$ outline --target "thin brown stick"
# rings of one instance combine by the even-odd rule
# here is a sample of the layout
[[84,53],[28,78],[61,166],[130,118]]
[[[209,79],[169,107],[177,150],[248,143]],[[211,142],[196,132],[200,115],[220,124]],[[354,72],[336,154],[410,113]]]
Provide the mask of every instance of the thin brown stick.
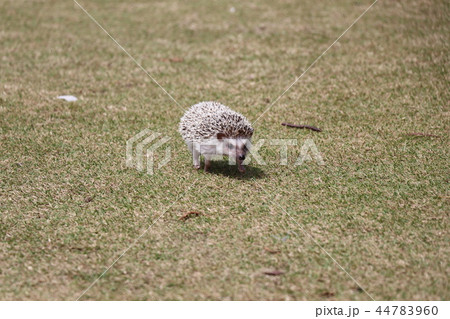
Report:
[[412,133],[406,133],[407,136],[411,136],[426,137],[436,137],[436,138],[440,137],[440,136],[432,134],[424,133],[414,132],[410,132]]
[[186,220],[191,217],[194,216],[198,216],[202,214],[199,212],[194,211],[190,211],[185,213],[178,219],[181,220]]
[[271,249],[267,247],[264,247],[264,250],[271,254],[275,254],[280,253],[280,250],[276,249]]
[[273,276],[278,276],[284,274],[284,272],[279,270],[273,270],[271,271],[266,271],[262,272],[266,275]]
[[316,127],[307,125],[299,125],[288,123],[281,123],[281,125],[294,128],[298,128],[302,129],[304,128],[312,130],[317,132],[321,132],[322,130]]

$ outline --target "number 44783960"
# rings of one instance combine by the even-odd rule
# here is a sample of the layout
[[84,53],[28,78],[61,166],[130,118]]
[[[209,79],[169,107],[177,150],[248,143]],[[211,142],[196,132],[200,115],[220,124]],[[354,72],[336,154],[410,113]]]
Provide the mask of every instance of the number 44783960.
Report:
[[426,307],[418,306],[386,306],[383,310],[381,306],[379,306],[376,310],[376,312],[380,315],[437,315],[438,313],[438,307],[436,306],[424,306]]

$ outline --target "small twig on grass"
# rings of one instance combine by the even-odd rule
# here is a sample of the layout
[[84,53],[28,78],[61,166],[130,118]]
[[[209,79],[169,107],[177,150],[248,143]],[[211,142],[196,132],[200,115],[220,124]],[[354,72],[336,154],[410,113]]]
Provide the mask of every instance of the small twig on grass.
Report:
[[279,270],[274,270],[272,271],[268,271],[262,272],[266,275],[273,276],[278,276],[284,274],[284,272]]
[[93,197],[91,196],[89,196],[85,198],[84,201],[86,203],[88,203],[92,201],[93,199]]
[[330,298],[336,295],[335,294],[335,293],[330,291],[326,291],[320,294],[321,296],[326,298]]
[[179,219],[180,220],[186,220],[193,216],[198,216],[202,214],[200,212],[190,211],[191,212],[187,212],[182,215]]
[[170,62],[177,63],[184,62],[184,59],[179,57],[175,57],[171,58],[164,58],[160,59],[161,61],[166,62]]
[[276,250],[268,248],[269,247],[264,247],[264,250],[271,254],[275,254],[280,253],[280,250]]
[[312,130],[317,132],[321,132],[322,130],[319,128],[313,126],[305,125],[299,125],[287,123],[281,123],[281,125],[294,128],[298,128],[302,129],[304,128]]
[[411,136],[424,137],[436,137],[436,138],[440,137],[440,136],[432,134],[424,133],[414,132],[410,132],[412,133],[406,133],[407,136]]

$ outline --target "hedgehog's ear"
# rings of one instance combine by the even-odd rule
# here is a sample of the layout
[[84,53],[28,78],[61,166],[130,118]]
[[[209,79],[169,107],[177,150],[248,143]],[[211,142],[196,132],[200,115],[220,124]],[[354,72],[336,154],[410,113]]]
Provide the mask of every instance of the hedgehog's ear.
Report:
[[223,133],[217,133],[216,137],[217,137],[218,140],[223,140],[221,139],[225,138],[225,134]]

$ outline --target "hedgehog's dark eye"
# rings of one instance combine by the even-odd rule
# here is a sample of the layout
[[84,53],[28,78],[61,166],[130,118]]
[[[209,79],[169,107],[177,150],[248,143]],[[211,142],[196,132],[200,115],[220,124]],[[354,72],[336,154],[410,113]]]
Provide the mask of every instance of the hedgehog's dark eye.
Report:
[[246,151],[248,150],[246,145],[244,143],[243,150]]

